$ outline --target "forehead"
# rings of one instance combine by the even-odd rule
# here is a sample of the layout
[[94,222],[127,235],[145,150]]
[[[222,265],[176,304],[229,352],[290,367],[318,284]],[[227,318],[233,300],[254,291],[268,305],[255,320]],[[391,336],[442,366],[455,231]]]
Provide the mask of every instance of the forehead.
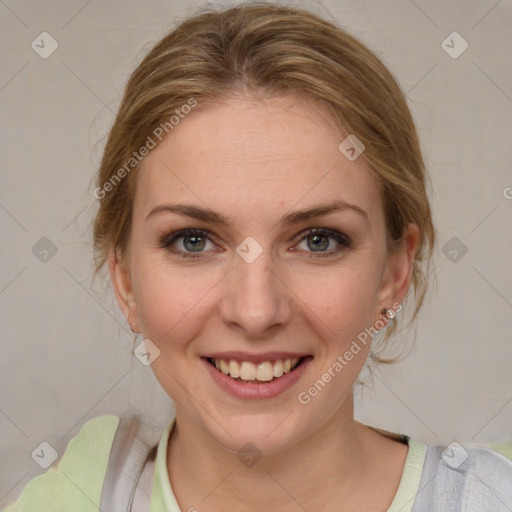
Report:
[[143,160],[137,178],[135,208],[143,213],[150,211],[156,204],[184,201],[212,208],[234,218],[254,214],[282,215],[283,208],[302,208],[312,204],[342,200],[359,205],[367,211],[370,217],[382,216],[380,194],[373,175],[362,157],[350,162],[338,149],[339,144],[348,134],[340,133],[327,113],[321,106],[306,102],[296,96],[283,96],[262,101],[238,98],[206,106],[199,105],[170,132],[158,147]]

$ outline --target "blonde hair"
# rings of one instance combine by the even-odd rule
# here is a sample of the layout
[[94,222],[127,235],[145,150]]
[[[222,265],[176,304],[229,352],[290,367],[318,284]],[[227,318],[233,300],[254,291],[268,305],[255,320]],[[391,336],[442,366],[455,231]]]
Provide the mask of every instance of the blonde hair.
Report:
[[[414,260],[411,281],[415,303],[409,324],[414,320],[423,302],[427,287],[426,276],[436,238],[426,188],[427,176],[413,119],[401,89],[391,73],[373,52],[346,31],[306,10],[257,2],[218,11],[211,7],[202,10],[186,20],[155,44],[129,78],[114,122],[109,134],[96,180],[96,190],[101,198],[93,226],[96,273],[105,265],[110,247],[125,251],[130,234],[135,175],[138,165],[132,156],[148,142],[159,126],[169,126],[169,120],[188,104],[205,105],[243,92],[265,96],[294,93],[302,95],[326,107],[341,130],[357,136],[365,145],[364,158],[374,173],[382,195],[387,231],[388,250],[392,250],[400,241],[408,223],[418,224],[420,237]],[[396,330],[396,320],[386,329],[382,347]],[[378,363],[390,363],[397,360],[381,358],[375,349],[370,357]]]

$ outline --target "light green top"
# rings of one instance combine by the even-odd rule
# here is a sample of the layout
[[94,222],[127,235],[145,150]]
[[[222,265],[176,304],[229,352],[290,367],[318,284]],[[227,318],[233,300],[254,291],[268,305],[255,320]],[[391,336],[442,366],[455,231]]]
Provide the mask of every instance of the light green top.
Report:
[[83,425],[78,435],[71,439],[64,454],[57,465],[51,466],[48,470],[29,481],[17,501],[6,508],[3,512],[98,512],[103,482],[106,472],[112,443],[119,421],[118,417],[110,415],[104,415],[88,421]]
[[[105,415],[90,420],[84,424],[78,435],[71,440],[60,461],[44,473],[32,479],[26,486],[18,500],[6,508],[4,512],[98,512],[102,488],[114,435],[119,423],[119,418],[111,415]],[[150,512],[185,512],[196,509],[200,511],[200,504],[190,504],[185,511],[181,511],[172,490],[166,463],[168,440],[174,424],[173,418],[167,426],[160,440],[156,458]],[[387,512],[411,512],[414,500],[420,480],[427,446],[406,436],[409,448],[401,480],[395,497]]]

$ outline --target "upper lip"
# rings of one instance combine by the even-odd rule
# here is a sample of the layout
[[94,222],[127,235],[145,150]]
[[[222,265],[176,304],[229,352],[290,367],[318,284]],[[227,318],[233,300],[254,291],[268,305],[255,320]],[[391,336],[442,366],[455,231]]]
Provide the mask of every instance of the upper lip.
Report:
[[296,352],[273,351],[262,353],[253,353],[238,351],[227,351],[225,352],[220,352],[204,354],[202,357],[206,358],[217,359],[244,361],[255,363],[260,363],[266,361],[272,361],[306,357],[311,354]]

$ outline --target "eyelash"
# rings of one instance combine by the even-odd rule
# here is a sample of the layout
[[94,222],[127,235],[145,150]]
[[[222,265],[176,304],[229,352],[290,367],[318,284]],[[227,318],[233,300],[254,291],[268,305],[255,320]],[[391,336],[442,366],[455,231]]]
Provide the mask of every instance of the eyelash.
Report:
[[[329,257],[351,247],[352,243],[349,237],[340,232],[326,228],[311,228],[296,235],[301,237],[297,243],[299,243],[311,235],[322,235],[334,239],[341,247],[327,252],[321,251],[317,252],[313,251],[306,251],[316,255],[314,257]],[[182,251],[171,248],[172,244],[181,238],[188,236],[199,236],[205,238],[213,242],[208,236],[207,231],[199,229],[186,229],[170,233],[160,240],[160,246],[167,249],[181,257],[186,258],[199,258],[204,251],[200,251],[196,253]]]

